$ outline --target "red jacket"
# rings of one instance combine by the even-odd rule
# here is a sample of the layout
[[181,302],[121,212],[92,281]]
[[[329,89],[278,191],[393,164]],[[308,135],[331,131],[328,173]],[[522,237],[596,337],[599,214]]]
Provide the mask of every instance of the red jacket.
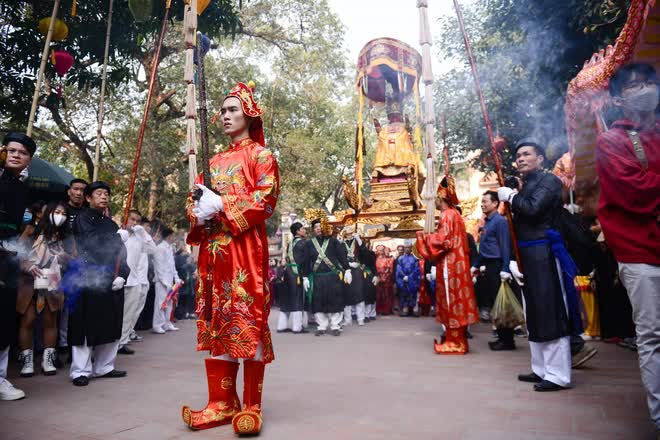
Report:
[[596,161],[600,185],[600,195],[598,209],[598,217],[602,226],[606,241],[618,262],[629,263],[642,263],[660,265],[660,120],[657,120],[654,129],[639,132],[640,137],[648,163],[648,169],[644,170],[626,130],[638,129],[632,121],[621,120],[614,123],[611,129],[599,136],[597,144]]

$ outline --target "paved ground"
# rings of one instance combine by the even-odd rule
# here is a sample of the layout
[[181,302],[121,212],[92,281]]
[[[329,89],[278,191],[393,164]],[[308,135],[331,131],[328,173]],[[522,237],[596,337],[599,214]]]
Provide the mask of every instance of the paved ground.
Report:
[[[294,440],[385,439],[504,439],[509,440],[548,439],[656,439],[648,418],[635,352],[599,342],[600,352],[587,369],[574,372],[574,390],[542,394],[531,391],[531,385],[516,382],[515,374],[528,371],[529,351],[525,340],[519,339],[517,352],[495,353],[487,351],[488,329],[483,325],[476,326],[469,356],[437,356],[432,351],[432,339],[438,328],[433,319],[384,317],[361,328],[349,327],[341,337],[282,334],[274,334],[276,361],[267,367],[264,388],[265,423],[261,438]],[[180,322],[181,331],[164,335],[143,334],[146,342],[135,344],[136,356],[121,356],[117,367],[129,371],[125,379],[98,379],[85,388],[72,387],[63,371],[54,377],[17,378],[16,368],[10,370],[11,380],[28,393],[28,398],[15,402],[0,402],[0,440],[65,439],[234,439],[230,426],[190,433],[180,419],[180,407],[185,403],[200,409],[206,402],[206,386],[201,353],[194,352],[194,321]]]

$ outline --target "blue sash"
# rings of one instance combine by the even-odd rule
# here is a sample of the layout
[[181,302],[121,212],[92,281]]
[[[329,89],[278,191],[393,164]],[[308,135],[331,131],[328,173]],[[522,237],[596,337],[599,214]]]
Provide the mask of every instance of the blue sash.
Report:
[[566,295],[566,300],[568,311],[568,316],[571,335],[578,335],[582,334],[583,330],[578,294],[574,284],[574,279],[577,275],[578,271],[577,267],[566,249],[560,233],[553,229],[548,229],[546,233],[547,238],[538,240],[522,241],[518,243],[520,248],[526,248],[549,244],[553,255],[559,262],[563,278]]

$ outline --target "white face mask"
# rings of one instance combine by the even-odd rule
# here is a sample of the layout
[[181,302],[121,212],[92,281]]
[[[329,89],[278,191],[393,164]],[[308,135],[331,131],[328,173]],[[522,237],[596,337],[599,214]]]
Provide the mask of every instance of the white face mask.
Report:
[[54,225],[58,227],[62,225],[66,220],[66,216],[61,214],[53,213],[51,213],[50,218],[51,221]]
[[648,84],[643,86],[638,90],[624,98],[623,99],[623,107],[632,111],[641,112],[649,112],[654,111],[657,107],[659,102],[658,87],[654,84]]

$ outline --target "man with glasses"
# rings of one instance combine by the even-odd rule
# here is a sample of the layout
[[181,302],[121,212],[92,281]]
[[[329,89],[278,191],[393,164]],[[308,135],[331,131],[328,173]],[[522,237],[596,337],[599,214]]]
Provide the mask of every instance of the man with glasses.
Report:
[[28,136],[22,133],[10,132],[5,136],[0,153],[0,400],[17,400],[26,396],[22,390],[17,389],[6,379],[9,354],[9,346],[13,339],[17,327],[16,322],[16,302],[19,267],[15,243],[27,204],[28,188],[24,181],[27,177],[27,168],[36,150],[36,143]]

